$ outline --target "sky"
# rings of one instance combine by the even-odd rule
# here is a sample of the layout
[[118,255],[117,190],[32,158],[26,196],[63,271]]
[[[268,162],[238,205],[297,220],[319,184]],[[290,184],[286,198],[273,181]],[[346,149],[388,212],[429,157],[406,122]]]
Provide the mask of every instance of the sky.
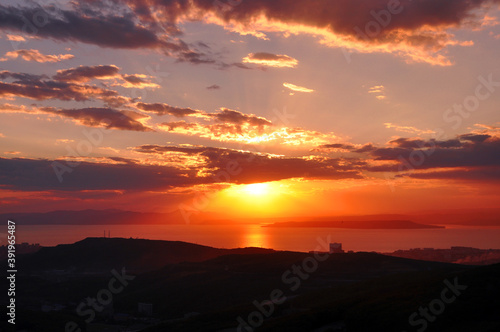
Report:
[[500,61],[500,1],[496,0],[306,0],[159,0],[5,1],[0,4],[0,212],[44,212],[53,210],[118,209],[137,211],[196,213],[231,217],[317,216],[343,214],[399,213],[462,208],[490,208],[498,206],[500,174]]

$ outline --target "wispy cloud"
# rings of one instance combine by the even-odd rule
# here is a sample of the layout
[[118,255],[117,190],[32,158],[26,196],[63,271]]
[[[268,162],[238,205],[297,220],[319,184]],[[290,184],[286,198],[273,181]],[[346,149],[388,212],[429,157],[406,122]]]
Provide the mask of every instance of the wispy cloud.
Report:
[[385,127],[389,129],[393,129],[400,132],[404,132],[414,134],[432,134],[436,132],[432,130],[422,130],[412,126],[404,126],[398,125],[391,123],[384,123]]
[[6,61],[12,59],[17,59],[18,57],[26,61],[32,61],[42,63],[50,63],[59,62],[64,60],[68,60],[74,58],[74,55],[70,54],[48,55],[42,54],[39,50],[33,49],[26,50],[25,48],[20,50],[10,51],[5,54],[5,57],[0,59],[0,61]]
[[283,86],[295,92],[299,92],[310,93],[315,91],[315,90],[300,86],[290,83],[285,82],[284,81]]
[[386,98],[385,92],[385,87],[382,85],[375,85],[377,86],[373,86],[368,89],[368,93],[373,94],[374,94],[376,99],[381,100],[387,99]]
[[298,64],[298,60],[294,58],[287,55],[279,54],[275,54],[263,52],[253,53],[248,54],[244,59],[243,57],[243,63],[247,63],[256,64],[269,67],[274,67],[281,68],[285,67],[292,68],[296,67]]

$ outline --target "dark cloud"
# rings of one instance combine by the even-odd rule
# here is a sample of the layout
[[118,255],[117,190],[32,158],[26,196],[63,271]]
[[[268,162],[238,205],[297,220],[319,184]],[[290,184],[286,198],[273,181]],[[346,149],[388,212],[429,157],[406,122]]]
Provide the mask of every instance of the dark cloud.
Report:
[[491,138],[491,136],[487,134],[466,134],[458,136],[460,139],[466,141],[470,141],[476,143],[481,143],[490,138]]
[[97,66],[80,66],[76,68],[67,69],[63,70],[59,70],[56,75],[53,76],[54,79],[58,81],[73,82],[86,82],[90,80],[95,78],[110,77],[116,77],[120,69],[116,66],[112,65],[99,65]]
[[140,85],[145,83],[149,83],[150,82],[141,77],[137,75],[122,75],[122,78],[129,83],[133,85]]
[[388,142],[391,144],[396,146],[400,148],[414,149],[434,147],[447,148],[462,147],[463,143],[458,139],[452,139],[448,140],[440,141],[433,139],[428,140],[418,139],[403,138],[399,138]]
[[218,85],[216,84],[212,84],[214,85],[211,85],[207,87],[206,88],[206,89],[211,90],[216,90],[222,88]]
[[[291,178],[328,179],[357,179],[362,178],[359,172],[339,159],[317,159],[287,158],[219,148],[203,147],[185,147],[150,145],[136,147],[136,151],[164,157],[170,153],[182,153],[188,158],[202,158],[206,161],[200,166],[183,167],[142,165],[134,160],[112,157],[113,163],[69,162],[62,160],[47,160],[14,158],[10,159],[0,158],[0,187],[13,190],[34,191],[57,190],[61,191],[106,190],[149,191],[212,183],[250,183]],[[199,175],[202,169],[206,175]]]
[[312,159],[279,157],[263,154],[239,151],[228,149],[205,147],[184,147],[149,145],[144,145],[136,148],[136,151],[151,154],[163,155],[172,152],[179,152],[191,156],[195,155],[204,157],[205,161],[204,169],[211,171],[211,176],[216,178],[228,169],[242,169],[237,174],[221,178],[227,182],[240,183],[250,183],[268,181],[273,181],[292,178],[325,179],[344,179],[348,178],[355,179],[363,178],[356,166],[346,163],[344,159],[332,159],[324,158]]
[[437,168],[449,168],[466,167],[470,168],[479,167],[496,167],[500,166],[500,138],[486,134],[466,134],[453,139],[440,141],[434,140],[410,139],[402,138],[389,142],[396,145],[396,147],[374,149],[371,153],[375,160],[384,161],[396,161],[400,164],[396,166],[379,166],[373,167],[369,170],[376,171],[406,171],[410,168],[418,170]]
[[371,143],[363,145],[361,148],[355,149],[354,148],[354,152],[361,153],[370,152],[376,149]]
[[135,131],[153,131],[152,129],[147,127],[132,117],[135,114],[137,118],[141,118],[139,114],[130,111],[125,113],[114,109],[106,108],[93,108],[71,109],[64,109],[60,110],[52,108],[41,108],[40,110],[46,113],[54,114],[63,117],[71,118],[76,120],[81,124],[92,127],[104,127],[108,129],[128,130]]
[[[317,1],[300,0],[291,2],[287,0],[261,0],[243,1],[227,10],[222,9],[211,0],[122,0],[104,1],[89,0],[78,2],[72,2],[73,10],[59,8],[35,6],[29,7],[0,5],[0,29],[27,33],[60,41],[73,41],[113,48],[132,49],[159,49],[179,60],[196,64],[217,63],[210,56],[192,46],[198,46],[209,51],[208,45],[198,42],[190,46],[178,38],[182,33],[177,24],[182,20],[201,20],[209,13],[215,15],[224,22],[249,27],[261,17],[271,21],[291,25],[291,30],[298,25],[322,29],[367,43],[399,45],[403,40],[406,48],[417,48],[432,58],[425,61],[443,65],[450,63],[438,57],[433,58],[428,52],[436,52],[446,47],[453,36],[443,31],[447,28],[476,20],[478,9],[500,0],[390,0],[359,0]],[[261,52],[252,54],[253,60],[288,62],[293,59],[288,56]],[[249,68],[240,63],[228,64],[219,63],[221,67],[235,66]],[[393,52],[404,52],[404,47]],[[423,55],[415,55],[416,60]],[[388,47],[387,52],[392,52]]]
[[223,109],[217,113],[210,113],[206,115],[213,118],[220,122],[229,123],[240,125],[247,124],[258,127],[269,126],[273,124],[270,121],[264,118],[253,115],[244,114],[238,111],[227,109]]
[[336,143],[334,144],[330,144],[320,145],[319,148],[324,149],[337,149],[350,150],[354,150],[355,148],[353,145],[349,144]]
[[296,59],[287,55],[280,55],[271,53],[263,52],[259,52],[257,53],[252,53],[248,54],[248,56],[243,59],[243,62],[248,63],[260,64],[261,65],[273,67],[294,67],[299,63]]
[[67,101],[71,100],[78,101],[86,101],[94,99],[99,99],[104,101],[107,105],[115,107],[131,102],[129,98],[121,96],[115,91],[91,85],[79,84],[48,79],[47,75],[36,75],[21,73],[14,73],[3,70],[0,74],[0,79],[5,80],[12,79],[12,82],[0,82],[0,96],[13,97],[21,97],[39,100],[57,99]]
[[182,117],[200,113],[200,111],[194,110],[190,108],[182,108],[171,106],[167,104],[161,103],[143,103],[141,102],[136,104],[137,108],[147,112],[151,112],[160,115],[172,115],[178,117]]
[[[6,30],[31,34],[37,37],[46,38],[61,41],[70,41],[96,45],[102,47],[121,49],[157,49],[162,51],[167,55],[176,57],[180,61],[190,62],[195,64],[206,63],[216,63],[205,54],[190,48],[187,44],[178,38],[181,32],[174,22],[152,20],[152,13],[146,4],[142,5],[130,3],[126,6],[118,6],[119,0],[111,4],[104,1],[88,1],[93,3],[94,7],[81,2],[72,2],[73,10],[69,10],[48,6],[44,7],[40,6],[33,7],[11,6],[0,5],[0,30]],[[101,10],[95,10],[98,6]],[[131,10],[136,10],[135,14]]]
[[478,181],[500,181],[500,167],[476,167],[478,168],[467,169],[445,170],[441,171],[423,172],[403,174],[399,175],[401,177],[407,177],[419,179],[434,179],[455,180]]
[[[111,164],[82,162],[71,168],[65,160],[59,160],[53,161],[49,160],[27,159],[16,158],[10,159],[0,158],[0,186],[6,189],[30,191],[47,190],[77,191],[84,190],[121,190],[136,191],[163,190],[174,187],[202,183],[203,179],[196,178],[195,172],[166,166],[147,166],[131,164]],[[60,182],[55,171],[59,172],[62,181]]]
[[[281,23],[284,32],[295,32],[300,31],[295,27],[302,26],[307,28],[320,29],[340,36],[348,41],[347,46],[363,51],[387,52],[404,56],[414,61],[422,61],[438,65],[450,65],[451,61],[437,53],[452,44],[461,44],[445,29],[472,23],[480,24],[480,9],[492,3],[498,3],[500,0],[389,0],[353,0],[319,1],[300,0],[291,2],[287,0],[262,0],[242,1],[235,5],[230,5],[223,1],[219,2],[222,6],[211,0],[117,0],[141,15],[141,19],[156,23],[158,17],[167,22],[178,22],[186,18],[202,20],[209,13],[218,17],[223,24],[232,24],[237,27],[245,27],[242,32],[246,33],[255,25],[255,32],[266,31],[266,27],[260,27],[258,22],[263,18],[270,22]],[[326,44],[335,44],[328,40]]]
[[367,23],[375,20],[371,12],[376,11],[387,10],[388,4],[396,4],[396,9],[390,19],[390,23],[383,29],[381,38],[394,30],[400,29],[407,30],[415,30],[425,26],[441,26],[456,25],[473,16],[473,11],[483,5],[494,2],[499,3],[495,0],[442,0],[438,2],[434,0],[422,0],[418,1],[408,0],[391,1],[383,0],[338,0],[334,2],[323,1],[311,3],[307,0],[302,0],[291,2],[284,0],[262,0],[244,1],[226,11],[217,11],[211,0],[194,0],[189,2],[181,1],[136,1],[131,2],[163,3],[172,15],[179,16],[190,10],[194,10],[191,6],[209,11],[216,11],[220,17],[227,21],[236,21],[242,23],[251,23],[252,20],[262,16],[275,21],[330,29],[335,32],[351,35],[355,35],[355,26],[363,29]]
[[[53,13],[47,8],[39,7],[17,7],[0,5],[0,29],[25,32],[34,34],[39,37],[48,38],[63,41],[74,41],[97,45],[103,47],[132,49],[143,48],[152,48],[167,47],[166,43],[162,42],[155,33],[134,22],[133,18],[129,17],[107,16],[100,14],[93,16],[82,15],[75,11],[58,9],[57,13]],[[34,24],[29,20],[36,17]]]

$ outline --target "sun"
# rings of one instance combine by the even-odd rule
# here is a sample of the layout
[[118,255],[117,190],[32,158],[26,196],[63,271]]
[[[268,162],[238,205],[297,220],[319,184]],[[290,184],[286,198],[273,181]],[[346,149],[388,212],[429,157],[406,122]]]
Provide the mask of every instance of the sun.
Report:
[[246,186],[243,189],[245,192],[251,195],[257,196],[261,196],[266,194],[267,192],[268,194],[268,184],[266,183],[255,183],[253,184],[244,185]]

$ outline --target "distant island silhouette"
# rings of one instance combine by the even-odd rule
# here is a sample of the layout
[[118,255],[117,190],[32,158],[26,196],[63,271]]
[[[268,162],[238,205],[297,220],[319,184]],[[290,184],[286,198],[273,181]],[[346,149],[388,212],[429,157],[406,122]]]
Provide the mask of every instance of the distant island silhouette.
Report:
[[418,229],[441,228],[446,228],[443,226],[431,225],[416,223],[409,220],[385,220],[359,221],[354,221],[316,221],[284,222],[279,222],[268,225],[264,225],[263,227],[312,227],[335,228],[358,229]]

